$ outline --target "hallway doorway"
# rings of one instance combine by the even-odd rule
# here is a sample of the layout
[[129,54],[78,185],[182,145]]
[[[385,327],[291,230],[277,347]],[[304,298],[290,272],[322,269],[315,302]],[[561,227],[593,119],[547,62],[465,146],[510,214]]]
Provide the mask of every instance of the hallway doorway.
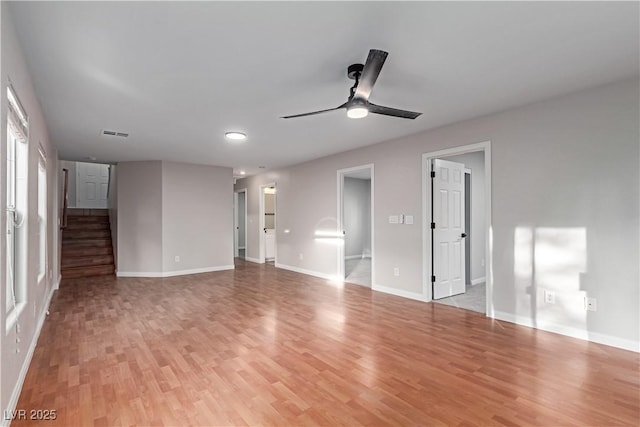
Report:
[[374,192],[373,179],[373,165],[366,165],[353,168],[338,170],[339,191],[338,198],[339,211],[338,215],[339,225],[343,239],[338,251],[339,276],[346,282],[372,288],[374,267],[373,258],[373,196]]

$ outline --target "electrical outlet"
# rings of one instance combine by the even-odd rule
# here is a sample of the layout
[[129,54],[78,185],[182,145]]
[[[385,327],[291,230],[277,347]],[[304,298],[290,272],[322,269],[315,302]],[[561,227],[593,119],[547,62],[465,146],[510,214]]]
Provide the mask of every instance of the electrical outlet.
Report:
[[485,259],[482,259],[481,262],[481,266],[484,267],[485,267]]
[[400,274],[399,268],[398,267],[394,267],[394,268],[393,272],[394,276],[398,277]]
[[544,299],[545,303],[550,304],[555,304],[555,293],[551,291],[547,290],[545,290],[544,293]]
[[299,253],[299,260],[303,260],[304,256],[303,257],[303,253]]
[[176,263],[179,263],[180,261],[180,256],[176,255],[174,259]]
[[584,300],[585,306],[585,310],[590,311],[597,311],[597,302],[596,298],[593,298],[585,297],[585,302]]

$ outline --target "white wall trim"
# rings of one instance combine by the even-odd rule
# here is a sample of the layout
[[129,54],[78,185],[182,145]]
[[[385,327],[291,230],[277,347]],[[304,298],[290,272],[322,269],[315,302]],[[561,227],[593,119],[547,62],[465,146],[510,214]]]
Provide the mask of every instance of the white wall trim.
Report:
[[[5,413],[10,413],[16,410],[17,403],[23,387],[32,359],[43,325],[46,319],[50,304],[55,288],[52,288],[45,300],[45,302],[37,322],[35,331],[31,341],[16,383],[10,397]],[[8,426],[12,420],[5,419],[4,413],[2,417],[1,426]]]
[[530,317],[522,316],[499,311],[495,311],[495,319],[504,321],[528,327],[554,333],[596,343],[618,348],[635,352],[640,352],[640,341],[634,341],[599,333],[552,323],[538,320],[535,325]]
[[370,288],[374,291],[380,292],[400,297],[406,298],[423,302],[428,302],[429,300],[424,294],[397,289],[378,285],[374,285]]
[[56,281],[55,281],[53,285],[53,289],[55,290],[59,289],[59,285],[60,285],[62,279],[62,275],[60,274],[59,274]]
[[430,218],[431,206],[431,194],[430,175],[432,159],[480,151],[484,153],[485,175],[485,208],[486,228],[485,232],[486,242],[485,250],[486,256],[485,272],[486,282],[486,316],[494,318],[493,292],[492,253],[491,186],[491,141],[483,142],[460,146],[422,154],[422,190],[423,226],[422,230],[423,236],[423,292],[425,301],[432,301],[432,291],[430,279],[432,272],[431,259],[432,255],[431,246]]
[[233,265],[227,265],[223,266],[219,266],[182,270],[162,272],[125,272],[117,271],[116,274],[117,277],[139,277],[158,278],[178,276],[211,272],[230,270],[234,269],[236,267]]
[[333,280],[336,278],[328,274],[323,273],[305,269],[298,267],[288,265],[284,264],[275,263],[275,267],[299,273],[316,277],[323,279],[329,280]]
[[264,264],[265,261],[262,261],[259,259],[246,256],[245,255],[245,260],[251,262],[260,264]]
[[486,281],[486,277],[479,277],[481,278],[472,279],[471,281],[471,285],[476,285],[487,282]]

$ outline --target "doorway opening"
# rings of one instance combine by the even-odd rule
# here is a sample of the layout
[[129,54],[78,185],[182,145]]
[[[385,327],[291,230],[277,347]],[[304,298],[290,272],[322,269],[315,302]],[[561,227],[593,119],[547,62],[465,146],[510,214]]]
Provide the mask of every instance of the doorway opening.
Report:
[[61,167],[68,170],[69,183],[68,208],[72,210],[93,209],[108,209],[109,205],[109,186],[111,166],[107,164],[67,161],[62,160]]
[[247,220],[246,189],[242,189],[234,193],[234,258],[246,259],[246,240]]
[[342,235],[342,241],[338,248],[338,276],[346,282],[363,286],[371,287],[374,282],[374,235],[373,231],[374,217],[374,168],[373,164],[338,170],[338,233]]
[[423,234],[425,276],[423,282],[425,294],[429,300],[486,314],[493,318],[490,239],[491,197],[490,141],[431,153],[423,154],[423,192],[425,216]]
[[261,238],[260,241],[260,262],[263,263],[267,262],[276,264],[276,213],[277,209],[276,198],[276,183],[271,183],[260,187],[260,231]]

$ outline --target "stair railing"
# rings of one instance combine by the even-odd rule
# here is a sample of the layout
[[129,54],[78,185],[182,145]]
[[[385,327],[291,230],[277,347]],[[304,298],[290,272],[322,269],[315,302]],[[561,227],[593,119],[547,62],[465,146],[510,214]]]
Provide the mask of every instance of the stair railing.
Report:
[[67,219],[69,188],[69,173],[68,169],[64,168],[62,169],[63,173],[63,209],[62,216],[61,229],[65,229],[67,226]]

